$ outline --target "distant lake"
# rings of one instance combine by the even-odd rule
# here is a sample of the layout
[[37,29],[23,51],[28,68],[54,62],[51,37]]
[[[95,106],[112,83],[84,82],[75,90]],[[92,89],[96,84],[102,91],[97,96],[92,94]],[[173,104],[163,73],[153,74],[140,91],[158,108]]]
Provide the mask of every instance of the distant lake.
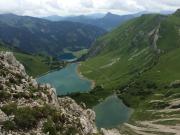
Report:
[[74,64],[69,64],[68,66],[63,69],[56,71],[51,72],[36,79],[40,83],[48,83],[55,87],[58,95],[64,95],[69,93],[80,92],[86,92],[90,90],[91,90],[91,88],[92,82],[90,80],[84,79],[78,75],[77,70],[78,64],[76,63],[72,63]]
[[93,110],[95,111],[96,115],[96,123],[97,127],[102,128],[113,128],[128,121],[129,118],[132,113],[132,109],[129,108],[125,105],[123,103],[116,95],[112,95],[107,98],[102,102],[94,107]]
[[71,53],[65,53],[61,55],[60,55],[58,59],[61,60],[65,61],[69,61],[69,62],[77,60],[77,58]]

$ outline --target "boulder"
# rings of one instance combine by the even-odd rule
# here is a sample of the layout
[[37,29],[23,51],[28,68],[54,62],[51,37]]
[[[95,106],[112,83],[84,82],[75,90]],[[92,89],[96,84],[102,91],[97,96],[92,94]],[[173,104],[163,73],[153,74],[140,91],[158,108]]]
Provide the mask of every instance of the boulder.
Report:
[[3,122],[8,120],[8,116],[0,109],[0,123],[4,123]]
[[170,87],[175,88],[179,88],[180,86],[180,80],[176,80],[170,83]]

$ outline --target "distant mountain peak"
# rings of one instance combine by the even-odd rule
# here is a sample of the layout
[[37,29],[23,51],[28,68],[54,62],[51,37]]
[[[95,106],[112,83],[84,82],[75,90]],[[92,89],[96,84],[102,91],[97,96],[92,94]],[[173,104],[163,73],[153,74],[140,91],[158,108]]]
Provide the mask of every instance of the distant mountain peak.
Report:
[[114,15],[110,12],[108,12],[107,15]]
[[110,12],[109,12],[104,16],[114,16],[116,14],[114,14]]
[[111,17],[115,18],[113,17],[118,18],[120,17],[120,15],[114,14],[110,12],[109,12],[102,18],[113,18]]

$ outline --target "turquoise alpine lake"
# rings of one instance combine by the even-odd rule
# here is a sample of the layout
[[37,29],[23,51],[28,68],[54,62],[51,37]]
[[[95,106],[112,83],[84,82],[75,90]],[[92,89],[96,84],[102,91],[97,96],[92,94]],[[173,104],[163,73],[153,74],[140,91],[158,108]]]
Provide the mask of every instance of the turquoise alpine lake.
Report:
[[57,95],[65,95],[69,93],[82,92],[86,92],[90,90],[91,90],[92,83],[93,82],[89,80],[81,77],[78,73],[77,71],[78,65],[78,63],[74,63],[70,64],[64,68],[60,70],[54,71],[46,74],[36,79],[40,83],[47,83],[51,84],[55,89],[56,87]]
[[116,95],[112,95],[112,96],[107,97],[104,101],[94,107],[93,110],[95,111],[96,115],[96,124],[98,128],[113,128],[126,122],[127,122],[133,111],[133,110],[129,108],[125,105],[123,103]]
[[[78,63],[73,63],[58,71],[53,71],[42,76],[36,79],[40,83],[48,83],[55,87],[57,92],[57,95],[65,95],[69,93],[80,92],[87,92],[91,89],[92,85],[92,81],[89,80],[84,78],[78,74],[77,70],[78,66]],[[117,126],[125,122],[127,122],[133,110],[124,105],[122,101],[115,95],[113,95],[108,97],[105,100],[98,104],[94,107],[93,108],[96,114],[96,123],[97,127],[102,128],[112,128]]]

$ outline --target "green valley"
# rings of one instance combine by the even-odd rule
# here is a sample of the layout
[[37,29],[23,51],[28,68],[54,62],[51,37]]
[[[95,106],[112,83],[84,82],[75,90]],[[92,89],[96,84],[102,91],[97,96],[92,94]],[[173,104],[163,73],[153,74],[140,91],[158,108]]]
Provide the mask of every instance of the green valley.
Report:
[[0,0],[0,135],[112,135],[180,135],[180,29],[180,0],[84,0],[17,0]]
[[[174,14],[167,16],[159,15],[157,14],[145,15],[130,21],[108,34],[98,39],[86,57],[88,58],[86,61],[81,63],[80,70],[84,76],[96,81],[96,85],[101,86],[103,90],[98,89],[93,93],[97,93],[93,100],[92,92],[86,95],[86,103],[90,105],[105,97],[105,93],[115,93],[123,100],[125,104],[135,109],[135,110],[128,124],[123,125],[119,129],[120,133],[137,134],[146,134],[150,132],[155,134],[174,133],[174,134],[178,133],[178,128],[174,127],[179,123],[179,112],[180,76],[180,65],[179,61],[180,57],[180,10],[177,10]],[[81,99],[82,101],[84,95],[78,95],[77,101]],[[168,128],[173,131],[163,130],[160,128],[166,128],[169,126],[173,126]],[[89,100],[87,95],[92,95],[88,97],[92,100]],[[153,129],[149,130],[148,126],[149,126]],[[160,126],[156,124],[160,122]]]

